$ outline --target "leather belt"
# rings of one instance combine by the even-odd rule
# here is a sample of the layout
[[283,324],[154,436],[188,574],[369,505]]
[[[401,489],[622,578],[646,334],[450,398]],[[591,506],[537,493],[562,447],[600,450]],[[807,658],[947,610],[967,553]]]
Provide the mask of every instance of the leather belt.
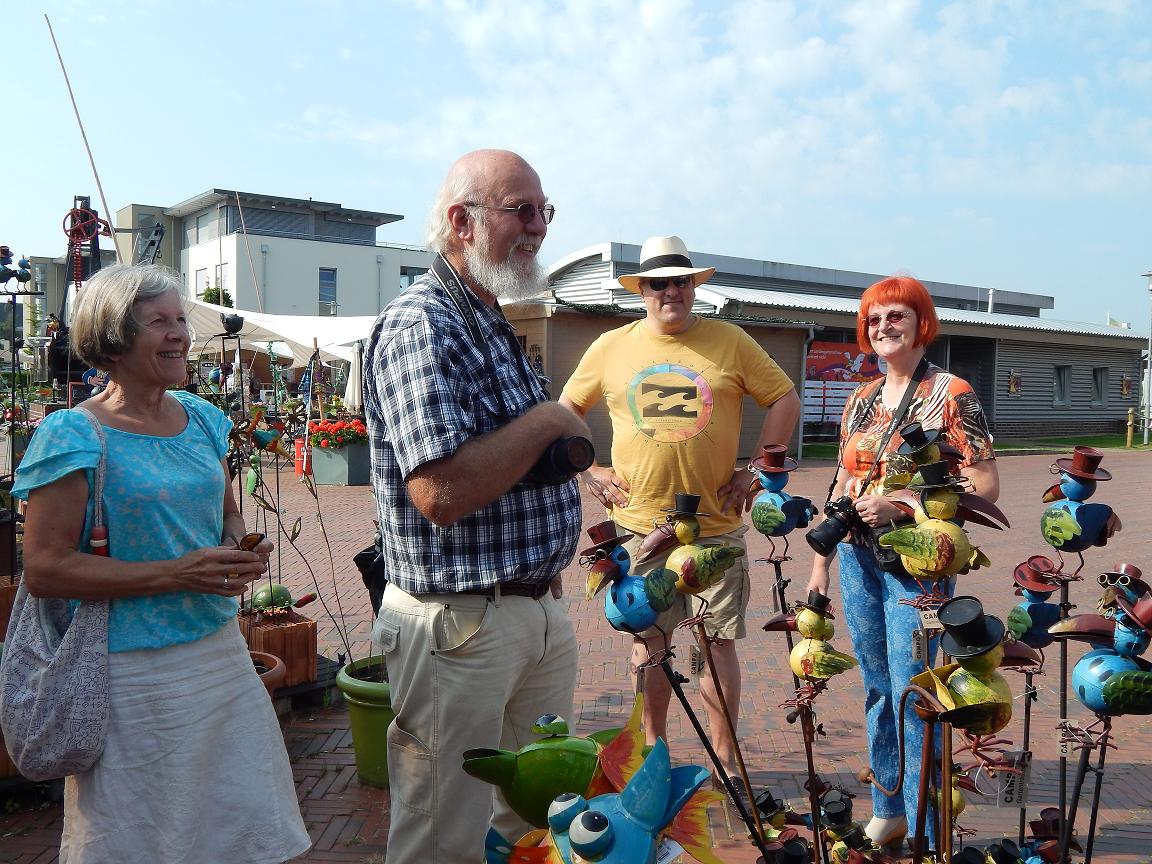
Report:
[[485,596],[494,598],[498,593],[503,596],[514,596],[538,599],[550,591],[550,583],[500,583],[494,587],[462,590],[454,593],[469,595]]

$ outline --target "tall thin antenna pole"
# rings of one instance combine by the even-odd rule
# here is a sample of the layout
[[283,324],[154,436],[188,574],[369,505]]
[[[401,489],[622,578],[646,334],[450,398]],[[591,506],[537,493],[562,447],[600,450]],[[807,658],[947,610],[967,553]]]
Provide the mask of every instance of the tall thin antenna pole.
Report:
[[239,217],[251,273],[256,293],[258,304],[258,312],[264,312],[264,307],[260,282],[256,275],[252,253],[249,241],[249,237],[246,227],[242,206],[238,192],[234,192]]
[[[111,220],[113,215],[108,205],[82,120],[79,113],[72,86],[50,21],[46,13],[44,15],[65,81],[74,112],[95,179],[106,219]],[[120,252],[119,245],[113,236],[113,244],[116,254],[117,263],[123,263]]]

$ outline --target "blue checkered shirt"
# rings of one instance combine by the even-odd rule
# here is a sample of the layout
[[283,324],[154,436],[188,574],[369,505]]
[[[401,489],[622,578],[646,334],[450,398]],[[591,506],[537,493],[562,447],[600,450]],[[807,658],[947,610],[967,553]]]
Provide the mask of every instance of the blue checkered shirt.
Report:
[[446,527],[440,528],[420,514],[407,494],[405,478],[420,465],[452,455],[463,443],[507,423],[498,389],[509,416],[518,416],[549,397],[517,348],[513,352],[514,331],[501,312],[475,300],[472,305],[495,365],[495,380],[452,300],[433,274],[428,272],[384,309],[373,328],[365,354],[365,411],[372,451],[373,484],[383,536],[383,557],[388,580],[410,593],[440,593],[492,587],[495,583],[545,584],[572,561],[582,524],[577,481],[551,486],[521,482],[494,502]]

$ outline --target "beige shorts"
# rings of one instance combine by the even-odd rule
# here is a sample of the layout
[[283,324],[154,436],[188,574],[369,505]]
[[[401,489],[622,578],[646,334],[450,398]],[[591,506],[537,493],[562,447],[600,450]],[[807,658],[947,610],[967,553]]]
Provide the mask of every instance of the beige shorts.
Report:
[[[710,637],[724,639],[742,639],[746,637],[745,615],[750,599],[751,590],[747,549],[744,536],[748,529],[745,524],[732,533],[699,539],[698,545],[735,545],[745,550],[745,554],[736,560],[718,583],[700,594],[708,602],[707,615],[704,622],[705,630]],[[661,614],[654,626],[640,634],[643,639],[660,638],[662,633],[670,635],[677,624],[693,614],[698,614],[702,606],[700,599],[678,593],[672,606]],[[664,565],[672,549],[630,569],[633,575],[643,576]],[[639,534],[623,545],[633,557],[645,536]],[[618,526],[621,533],[631,533],[626,527]]]

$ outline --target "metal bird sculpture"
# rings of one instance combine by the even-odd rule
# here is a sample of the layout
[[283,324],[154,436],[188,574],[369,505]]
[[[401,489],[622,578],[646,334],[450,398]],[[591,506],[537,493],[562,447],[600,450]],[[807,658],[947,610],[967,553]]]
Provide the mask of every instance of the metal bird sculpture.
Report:
[[796,603],[795,627],[803,638],[794,647],[789,656],[790,667],[797,677],[812,682],[825,680],[856,666],[857,662],[852,656],[836,650],[828,640],[834,635],[833,615],[830,610],[830,599],[816,590],[810,590],[807,601]]
[[1010,722],[1012,714],[1012,694],[1007,682],[997,670],[1004,656],[1003,639],[1007,628],[998,617],[984,614],[980,600],[970,596],[958,596],[942,605],[937,614],[944,633],[941,639],[941,649],[957,661],[915,676],[913,682],[934,691],[946,710],[939,715],[941,719],[973,735],[986,736],[1000,731]]
[[1025,599],[1007,614],[1007,627],[1015,638],[1033,648],[1042,649],[1055,641],[1048,629],[1060,620],[1060,605],[1047,601],[1059,587],[1058,583],[1048,575],[1055,571],[1055,563],[1043,556],[1033,556],[1015,568],[1013,575],[1016,593]]
[[1111,473],[1099,467],[1104,454],[1096,448],[1077,446],[1071,458],[1058,458],[1050,469],[1060,477],[1060,482],[1048,488],[1042,497],[1050,505],[1041,516],[1041,533],[1045,541],[1060,553],[1071,552],[1078,554],[1093,546],[1104,546],[1111,535],[1121,527],[1119,518],[1108,504],[1087,501],[1096,491],[1098,482],[1111,480]]
[[711,515],[698,511],[701,496],[680,492],[675,495],[675,506],[664,510],[669,514],[663,522],[658,522],[637,548],[635,563],[640,565],[662,553],[674,548],[678,545],[693,545],[700,536],[701,528],[698,517]]
[[748,470],[757,475],[752,485],[758,484],[762,490],[754,499],[751,509],[751,517],[754,527],[772,542],[773,537],[784,537],[794,529],[806,527],[817,512],[808,498],[794,497],[784,491],[791,471],[795,470],[798,464],[794,459],[786,456],[786,447],[782,445],[764,445],[760,456],[752,460]]
[[548,810],[549,839],[562,864],[574,864],[581,861],[594,861],[600,864],[655,864],[660,839],[680,810],[708,779],[708,770],[698,766],[672,768],[667,747],[662,739],[658,739],[645,761],[621,792],[597,796],[589,800],[570,792],[557,797]]
[[631,563],[628,551],[622,544],[635,535],[619,534],[615,522],[608,520],[588,528],[588,534],[594,545],[580,552],[580,561],[590,568],[585,596],[590,600],[608,585],[608,592],[605,597],[605,616],[614,629],[633,634],[640,633],[655,624],[660,613],[671,607],[675,597],[675,577],[670,570],[659,568],[644,576],[630,575]]
[[[543,737],[516,752],[484,748],[469,749],[463,753],[463,769],[469,775],[499,787],[509,807],[528,823],[538,828],[548,828],[548,809],[554,797],[567,792],[576,792],[587,796],[620,790],[629,775],[639,766],[643,737],[641,729],[643,695],[638,695],[628,725],[621,729],[609,729],[586,737],[570,736],[567,722],[555,715],[543,715],[533,726],[533,732]],[[613,746],[623,736],[624,740]]]

